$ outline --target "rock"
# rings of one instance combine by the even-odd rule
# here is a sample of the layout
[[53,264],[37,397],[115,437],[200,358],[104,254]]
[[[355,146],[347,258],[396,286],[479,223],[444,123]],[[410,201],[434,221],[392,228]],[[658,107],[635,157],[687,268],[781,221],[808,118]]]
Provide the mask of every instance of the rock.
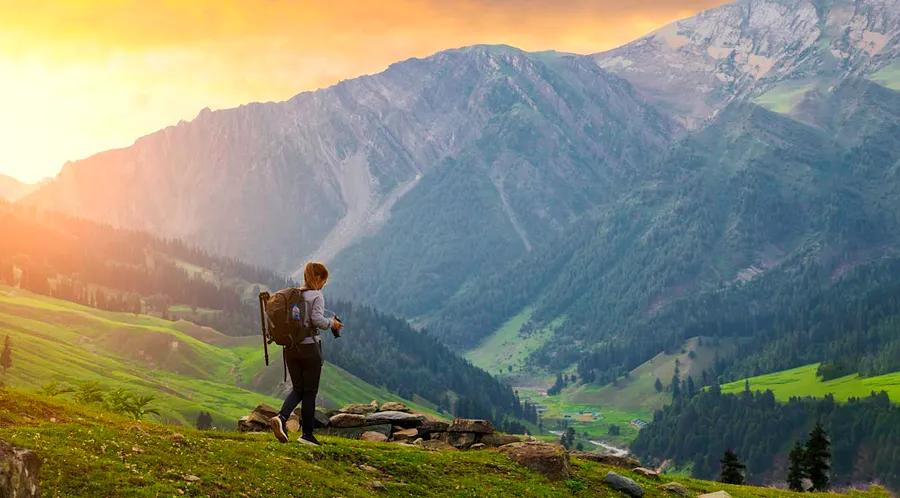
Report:
[[285,429],[289,432],[297,432],[300,430],[301,422],[300,418],[296,412],[291,415],[287,421],[285,425]]
[[418,435],[425,439],[429,439],[431,434],[433,433],[446,431],[449,426],[448,422],[439,421],[435,421],[426,420],[422,424],[418,426]]
[[483,449],[487,447],[485,444],[481,443],[474,443],[476,444],[472,444],[469,448],[471,450],[479,450]]
[[[382,411],[367,415],[365,418],[366,424],[391,424],[401,426],[406,428],[417,427],[421,425],[425,420],[424,416],[395,411]],[[332,417],[332,424],[335,418]]]
[[490,447],[497,447],[518,442],[523,442],[528,439],[524,436],[493,433],[491,434],[483,434],[478,438],[478,442]]
[[571,455],[578,458],[589,460],[608,465],[630,469],[641,466],[640,461],[630,456],[622,456],[607,454],[594,453],[579,451],[575,451],[571,453]]
[[416,438],[413,442],[412,444],[415,445],[420,445],[423,443],[424,439],[420,438]]
[[340,413],[329,418],[329,427],[343,428],[354,427],[359,427],[367,425],[367,419],[366,415],[345,413]]
[[459,449],[465,449],[467,448],[476,442],[476,434],[469,432],[443,432],[441,433],[436,433],[432,434],[432,439],[443,441]]
[[528,441],[508,444],[500,447],[499,451],[514,461],[553,480],[567,479],[569,475],[569,457],[562,445]]
[[366,431],[361,434],[359,438],[360,440],[376,442],[385,442],[388,440],[388,436],[387,436],[381,432],[371,431]]
[[358,466],[361,470],[372,473],[380,473],[380,470],[372,466],[366,464],[362,464]]
[[369,484],[369,488],[373,490],[380,491],[386,490],[386,487],[379,481],[374,481]]
[[39,481],[39,473],[42,462],[40,458],[30,450],[13,447],[4,441],[0,441],[0,496],[4,497],[25,498],[36,498],[40,496]]
[[186,439],[184,435],[180,433],[174,433],[169,436],[169,440],[175,443],[179,444],[184,443]]
[[267,427],[270,419],[278,414],[277,410],[268,405],[260,404],[253,410],[249,416],[249,419],[254,422],[257,422]]
[[447,432],[465,432],[487,434],[493,433],[494,430],[490,422],[486,420],[471,419],[455,418],[448,428]]
[[659,486],[659,489],[671,493],[681,496],[686,497],[690,496],[690,491],[686,487],[679,483],[675,482],[671,482]]
[[455,451],[458,449],[443,441],[437,440],[420,440],[422,441],[415,444],[418,446],[420,446],[424,449],[434,451]]
[[251,421],[249,416],[244,416],[239,419],[237,428],[239,432],[262,432],[271,430],[268,425],[263,425],[258,422]]
[[731,495],[725,491],[724,490],[720,490],[712,493],[703,494],[698,497],[699,498],[731,498]]
[[372,404],[361,404],[357,403],[355,404],[349,404],[340,409],[338,413],[355,414],[364,415],[377,412],[377,402],[374,407]]
[[329,426],[330,420],[330,416],[322,409],[317,407],[315,411],[314,420],[315,418],[314,427],[316,428],[320,428]]
[[632,470],[633,472],[648,478],[655,479],[659,479],[660,473],[655,470],[642,467],[637,467]]
[[398,402],[386,402],[380,406],[380,411],[396,411],[409,413],[412,411],[405,404]]
[[379,425],[355,427],[342,428],[336,427],[328,427],[320,430],[320,434],[335,436],[352,439],[359,439],[364,432],[378,432],[385,435],[386,437],[390,435],[392,427],[386,424]]
[[644,494],[643,489],[633,480],[613,472],[608,472],[602,481],[605,483],[611,488],[615,490],[620,491],[634,498],[641,498]]
[[183,479],[187,482],[198,482],[202,479],[201,478],[195,475],[185,475]]
[[415,439],[418,435],[418,431],[414,428],[409,429],[405,429],[394,427],[392,433],[392,440],[397,441],[404,441],[411,440]]

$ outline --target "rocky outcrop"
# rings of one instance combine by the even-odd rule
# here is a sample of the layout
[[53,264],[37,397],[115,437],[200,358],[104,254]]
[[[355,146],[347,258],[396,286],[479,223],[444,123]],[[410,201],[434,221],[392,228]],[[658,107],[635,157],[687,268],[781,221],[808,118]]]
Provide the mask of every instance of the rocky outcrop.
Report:
[[489,434],[495,432],[490,422],[486,420],[456,418],[448,428],[446,432],[467,433]]
[[629,478],[613,472],[608,472],[602,481],[605,483],[611,488],[624,493],[634,498],[641,498],[644,494],[643,488],[633,480]]
[[374,422],[369,424],[365,415],[349,413],[339,413],[329,418],[329,427],[342,428],[359,427],[367,425],[379,425]]
[[517,463],[543,475],[552,480],[568,479],[570,470],[568,454],[561,445],[531,441],[526,442],[512,443],[500,447],[499,451]]
[[690,496],[690,491],[683,485],[679,483],[675,482],[670,482],[659,486],[659,489],[676,495],[686,497]]
[[40,496],[39,483],[39,473],[41,465],[41,459],[30,450],[18,448],[0,440],[0,498],[36,498]]
[[425,421],[425,416],[397,411],[380,411],[365,416],[365,422],[369,424],[380,424],[387,423],[400,426],[407,428],[412,428],[417,427]]
[[385,402],[380,407],[379,411],[392,411],[405,412],[410,413],[411,409],[404,404],[399,402]]

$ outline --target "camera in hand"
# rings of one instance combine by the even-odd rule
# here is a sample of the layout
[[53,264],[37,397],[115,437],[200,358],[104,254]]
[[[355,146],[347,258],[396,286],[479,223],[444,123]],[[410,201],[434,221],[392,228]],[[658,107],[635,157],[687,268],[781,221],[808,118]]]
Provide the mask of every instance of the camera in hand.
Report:
[[[336,329],[337,328],[332,328],[331,331],[335,339],[336,338],[342,337],[341,336],[340,330]],[[342,323],[342,321],[339,316],[335,315],[334,318],[335,321]]]

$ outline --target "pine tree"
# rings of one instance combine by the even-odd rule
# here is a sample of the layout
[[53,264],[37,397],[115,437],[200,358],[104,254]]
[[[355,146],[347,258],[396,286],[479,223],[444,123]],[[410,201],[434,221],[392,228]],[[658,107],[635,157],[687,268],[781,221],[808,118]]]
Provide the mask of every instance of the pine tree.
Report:
[[829,489],[829,476],[831,455],[830,448],[830,441],[826,432],[818,421],[809,435],[809,439],[806,444],[804,462],[804,466],[807,474],[812,483],[812,490],[817,491],[825,491]]
[[789,455],[789,460],[790,464],[788,470],[787,481],[789,489],[800,492],[804,491],[802,481],[807,476],[804,468],[805,450],[801,443],[798,440]]
[[744,471],[746,466],[740,462],[737,455],[730,449],[725,451],[723,458],[720,460],[721,466],[721,472],[719,481],[724,483],[733,484],[743,484],[744,480]]
[[661,392],[663,390],[663,386],[662,383],[659,378],[656,378],[656,380],[654,386],[657,392]]
[[0,354],[0,366],[2,366],[4,373],[12,366],[12,348],[10,338],[8,334],[5,338],[2,354]]

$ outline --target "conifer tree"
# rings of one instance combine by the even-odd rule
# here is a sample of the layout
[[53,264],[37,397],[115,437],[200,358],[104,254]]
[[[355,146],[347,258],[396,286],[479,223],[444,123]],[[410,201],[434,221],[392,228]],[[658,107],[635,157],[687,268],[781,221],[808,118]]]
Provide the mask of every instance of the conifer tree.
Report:
[[663,386],[662,383],[659,378],[656,378],[656,380],[654,386],[657,392],[661,392],[663,390]]
[[807,476],[804,468],[805,450],[801,443],[797,441],[794,446],[789,455],[789,461],[790,463],[787,476],[787,481],[789,489],[800,492],[804,491],[802,481]]
[[5,338],[3,350],[0,354],[0,366],[2,366],[4,373],[12,366],[12,348],[10,338],[8,334]]
[[809,439],[806,444],[804,462],[805,471],[812,483],[812,490],[817,491],[826,491],[830,488],[829,477],[831,455],[830,448],[830,441],[826,432],[818,421],[809,435]]
[[730,449],[725,451],[723,458],[720,460],[721,466],[721,472],[719,481],[724,483],[733,484],[743,484],[744,480],[744,471],[746,466],[740,462],[737,455]]

